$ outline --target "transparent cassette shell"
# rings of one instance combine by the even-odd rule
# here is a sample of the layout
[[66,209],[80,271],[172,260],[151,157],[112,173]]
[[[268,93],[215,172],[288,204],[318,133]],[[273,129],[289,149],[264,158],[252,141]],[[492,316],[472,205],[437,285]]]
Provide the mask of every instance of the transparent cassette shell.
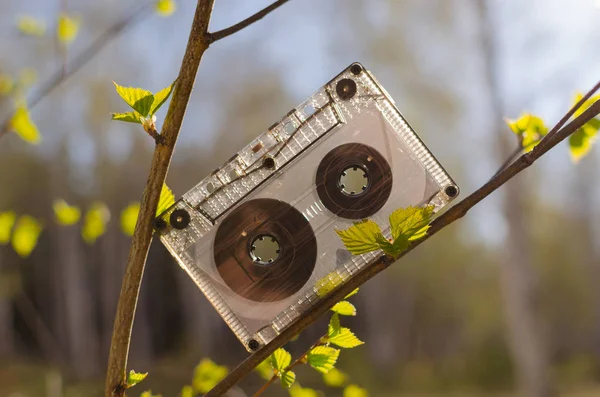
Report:
[[[247,349],[251,351],[269,342],[323,296],[322,285],[339,285],[382,254],[377,252],[354,256],[345,249],[335,231],[349,227],[354,220],[340,217],[328,210],[316,192],[315,180],[319,163],[329,152],[343,144],[356,143],[372,147],[384,157],[391,169],[393,180],[390,196],[375,214],[369,217],[381,225],[385,235],[389,214],[399,207],[433,205],[436,213],[458,195],[458,188],[406,121],[382,87],[362,65],[354,63],[237,153],[225,164],[195,186],[170,208],[158,217],[161,241],[195,282]],[[276,199],[289,204],[303,214],[314,232],[318,247],[316,263],[308,281],[295,294],[277,301],[258,301],[247,299],[232,290],[217,271],[214,258],[215,234],[220,224],[241,204],[256,199]],[[344,88],[350,82],[350,93]],[[179,214],[185,215],[183,225]]]

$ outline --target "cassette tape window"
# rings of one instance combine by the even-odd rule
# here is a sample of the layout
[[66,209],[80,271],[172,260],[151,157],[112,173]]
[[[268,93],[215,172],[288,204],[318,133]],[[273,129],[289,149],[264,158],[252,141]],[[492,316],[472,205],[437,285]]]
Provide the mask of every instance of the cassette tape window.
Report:
[[380,254],[375,253],[353,256],[344,247],[334,230],[346,228],[358,219],[369,218],[384,226],[390,213],[399,207],[432,205],[437,212],[458,195],[459,189],[402,116],[383,88],[362,65],[354,63],[234,155],[231,160],[200,182],[156,220],[162,242],[195,282],[247,349],[251,351],[270,341],[321,298],[317,286],[325,280],[346,281]]

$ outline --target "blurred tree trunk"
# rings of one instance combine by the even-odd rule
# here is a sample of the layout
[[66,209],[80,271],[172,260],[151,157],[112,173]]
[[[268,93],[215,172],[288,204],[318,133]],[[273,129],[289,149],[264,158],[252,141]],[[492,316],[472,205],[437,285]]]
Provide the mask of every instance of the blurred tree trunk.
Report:
[[[545,397],[554,395],[549,372],[549,365],[542,327],[536,302],[537,294],[536,279],[529,250],[530,237],[527,232],[528,228],[526,215],[527,187],[522,176],[518,176],[506,185],[503,203],[503,211],[507,224],[507,232],[505,245],[500,254],[500,281],[509,336],[509,342],[521,389],[529,397]],[[488,89],[492,119],[499,125],[493,130],[502,162],[515,150],[517,142],[501,122],[504,116],[504,107],[500,94],[498,65],[499,61],[498,52],[494,34],[499,24],[495,24],[489,0],[476,0],[477,7],[482,27],[481,31],[482,51],[485,73],[485,83]]]

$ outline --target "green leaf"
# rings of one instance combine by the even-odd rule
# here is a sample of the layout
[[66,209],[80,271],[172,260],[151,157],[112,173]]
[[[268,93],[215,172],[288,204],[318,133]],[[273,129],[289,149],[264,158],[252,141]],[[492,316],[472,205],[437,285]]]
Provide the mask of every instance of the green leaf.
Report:
[[338,314],[333,314],[331,318],[328,327],[328,332],[327,336],[330,337],[334,336],[334,335],[338,334],[341,328],[340,322]]
[[[600,119],[595,118],[591,120],[569,137],[569,142],[570,156],[573,163],[577,163],[588,154],[589,154],[597,138],[598,132],[600,129]],[[582,106],[575,112],[574,116],[578,117],[586,110],[598,100],[600,100],[600,95],[587,99]],[[575,96],[575,103],[579,102],[584,97],[580,93]]]
[[274,373],[273,368],[271,364],[271,358],[269,357],[258,365],[255,369],[259,376],[264,379],[267,380],[271,379]]
[[157,208],[156,216],[158,216],[168,209],[175,203],[175,198],[173,193],[169,187],[165,184],[163,184],[161,191],[159,200]]
[[348,377],[345,373],[341,371],[336,368],[332,368],[330,371],[323,375],[323,380],[326,385],[332,387],[341,387],[348,381]]
[[355,316],[356,314],[356,309],[354,305],[347,301],[340,301],[331,308],[332,311],[339,314],[340,315],[351,316]]
[[194,397],[195,395],[193,387],[189,385],[187,385],[183,387],[181,393],[181,397]]
[[343,397],[368,397],[368,393],[366,389],[361,388],[357,385],[351,384],[345,388],[343,393]]
[[83,223],[82,234],[83,239],[89,244],[93,243],[106,232],[106,225],[110,218],[110,212],[105,204],[97,202],[92,205],[85,215]]
[[17,220],[12,236],[12,246],[15,251],[20,257],[25,258],[29,256],[37,244],[39,236],[43,228],[42,224],[34,218],[28,215],[23,215]]
[[328,327],[328,333],[326,339],[326,341],[335,345],[339,347],[346,348],[352,348],[364,344],[364,342],[360,341],[351,331],[349,328],[341,327],[338,314],[334,314],[332,317]]
[[0,212],[0,244],[4,245],[10,242],[11,232],[16,220],[16,214],[12,211]]
[[145,118],[149,116],[150,110],[154,101],[154,97],[151,92],[140,88],[128,87],[121,86],[114,82],[115,87],[118,94],[129,106],[143,117]]
[[176,8],[176,4],[174,0],[158,0],[155,4],[155,10],[157,14],[164,17],[169,16],[175,12]]
[[330,371],[335,366],[341,350],[326,346],[317,346],[311,350],[308,354],[307,359],[308,364],[315,370],[324,374]]
[[142,116],[138,113],[134,111],[133,112],[119,113],[113,113],[112,116],[112,120],[127,122],[142,124]]
[[359,290],[359,288],[356,288],[356,289],[352,291],[352,292],[347,295],[346,296],[344,299],[347,299],[357,294]]
[[17,27],[19,31],[23,34],[30,36],[34,36],[39,37],[44,36],[46,29],[46,25],[44,21],[29,15],[22,15],[17,18]]
[[385,251],[391,249],[391,244],[383,235],[377,223],[369,219],[367,219],[360,222],[355,222],[354,225],[345,230],[335,230],[340,237],[345,246],[352,254],[357,255],[382,249]]
[[207,358],[203,358],[195,369],[192,385],[196,393],[206,393],[227,375],[228,371],[227,367],[219,365]]
[[286,371],[279,374],[280,380],[281,378],[281,383],[283,387],[287,388],[291,387],[294,382],[295,382],[296,374],[292,371]]
[[16,109],[11,119],[10,124],[11,129],[26,142],[34,144],[38,144],[41,140],[41,137],[38,129],[31,119],[26,105],[20,104]]
[[319,397],[319,393],[315,390],[314,389],[306,388],[301,387],[301,386],[296,383],[288,389],[290,397]]
[[133,387],[145,379],[148,375],[148,373],[138,373],[134,370],[130,370],[129,374],[128,374],[126,382],[127,388]]
[[79,19],[72,17],[65,13],[61,13],[58,18],[57,28],[56,32],[59,42],[65,45],[67,45],[74,41],[77,36],[79,29],[80,24]]
[[429,228],[429,223],[433,214],[434,206],[428,206],[426,207],[410,207],[398,209],[391,214],[389,218],[392,235],[394,242],[399,239],[409,241],[415,240],[424,236]]
[[279,347],[271,356],[271,364],[274,369],[278,372],[283,372],[291,363],[291,354],[284,349]]
[[120,221],[121,228],[123,232],[128,236],[133,236],[134,231],[137,221],[139,214],[140,207],[140,203],[133,203],[128,206],[121,212]]
[[140,397],[161,397],[161,394],[155,395],[149,390],[142,393],[141,393]]
[[170,96],[174,88],[175,82],[172,83],[172,84],[156,93],[153,100],[149,114],[154,115],[167,100]]
[[78,207],[69,205],[66,201],[60,199],[53,202],[53,208],[57,222],[61,225],[66,226],[72,225],[76,224],[79,220],[81,216],[81,212]]
[[548,129],[541,118],[530,114],[522,114],[518,120],[507,120],[507,123],[513,132],[520,137],[522,146],[525,152],[531,151],[542,139],[548,133]]

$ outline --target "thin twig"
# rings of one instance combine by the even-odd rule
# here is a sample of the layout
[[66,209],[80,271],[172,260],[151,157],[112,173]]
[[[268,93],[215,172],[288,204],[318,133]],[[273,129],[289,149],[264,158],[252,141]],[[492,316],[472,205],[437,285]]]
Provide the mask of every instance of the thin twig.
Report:
[[241,30],[258,21],[290,0],[277,0],[275,2],[240,22],[227,28],[208,34],[208,40],[209,44],[234,34]]
[[[140,7],[136,8],[130,13],[110,27],[103,33],[81,53],[72,59],[66,66],[62,67],[51,76],[39,89],[35,91],[35,95],[29,99],[28,104],[30,110],[51,93],[55,89],[84,66],[108,44],[128,27],[132,27],[136,23],[140,22],[151,14],[153,2],[149,2]],[[10,131],[10,124],[12,114],[2,123],[0,130],[0,139]]]
[[[285,368],[283,372],[286,372],[292,369],[298,365],[305,363],[309,353],[316,347],[324,344],[323,341],[327,336],[327,334],[325,334],[309,347],[306,351],[287,367]],[[261,395],[275,380],[279,378],[278,374],[274,373],[272,377],[252,396],[257,397]]]
[[519,146],[515,148],[513,152],[509,154],[509,156],[499,168],[497,172],[490,179],[494,178],[505,169],[522,153],[523,149],[523,148],[519,142]]
[[122,397],[125,393],[127,362],[132,328],[146,260],[153,233],[152,222],[155,216],[160,194],[169,166],[201,59],[209,44],[206,39],[214,0],[198,0],[193,22],[186,49],[161,133],[163,143],[156,145],[147,182],[142,196],[138,220],[135,228],[117,308],[110,350],[105,390],[105,397]]
[[[532,151],[523,155],[495,177],[434,220],[427,234],[422,238],[413,242],[396,260],[386,255],[381,256],[368,266],[364,267],[352,278],[319,301],[290,326],[284,330],[272,341],[258,350],[230,372],[223,380],[207,393],[203,397],[215,397],[223,394],[247,375],[273,352],[310,325],[348,294],[385,269],[444,228],[465,216],[468,211],[519,173],[531,165],[549,150],[572,134],[600,113],[600,101],[597,101],[573,121],[562,128],[558,127],[553,128],[553,134],[544,138]],[[590,97],[600,88],[600,82],[585,96]],[[582,106],[583,102],[579,102],[568,114],[572,115]],[[565,116],[557,125],[565,125],[569,118]],[[550,138],[551,142],[544,142]]]

